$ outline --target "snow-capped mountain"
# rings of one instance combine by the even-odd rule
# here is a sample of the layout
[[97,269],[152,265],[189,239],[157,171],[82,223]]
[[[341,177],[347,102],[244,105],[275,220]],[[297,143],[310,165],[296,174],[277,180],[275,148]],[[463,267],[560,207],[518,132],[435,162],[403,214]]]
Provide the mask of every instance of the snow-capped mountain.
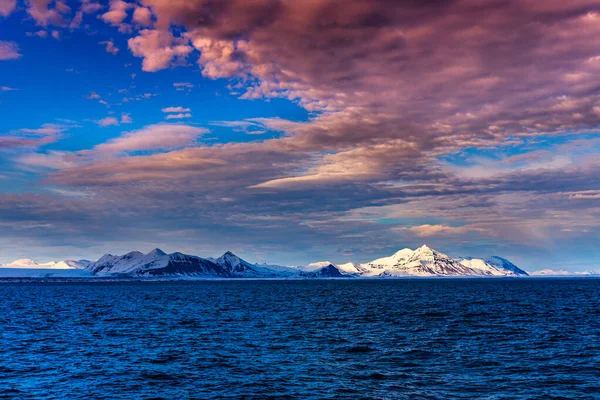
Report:
[[67,260],[56,262],[39,263],[30,259],[20,259],[7,264],[0,265],[0,278],[78,278],[92,276],[85,268],[90,262],[86,260],[81,260],[77,261],[71,260]]
[[33,260],[25,259],[1,266],[6,269],[17,269],[79,269],[94,276],[158,277],[257,278],[309,278],[372,277],[394,277],[417,276],[423,277],[440,276],[512,276],[527,275],[527,273],[505,259],[496,256],[485,259],[467,258],[457,260],[424,245],[414,250],[405,248],[388,257],[384,257],[362,264],[355,263],[335,264],[328,261],[322,261],[303,266],[284,266],[264,264],[253,264],[228,251],[216,259],[199,257],[176,252],[168,254],[159,249],[155,249],[146,254],[135,250],[122,256],[107,254],[94,262],[84,261],[65,261],[37,264]]
[[444,254],[443,254],[424,245],[415,250],[405,248],[388,257],[381,258],[359,266],[365,271],[361,275],[370,276],[479,276],[484,274],[477,270],[464,265]]
[[253,265],[240,258],[231,252],[227,250],[221,257],[217,258],[214,262],[218,265],[222,267],[232,275],[237,275],[241,276],[248,275],[256,275],[257,273],[256,267]]
[[291,267],[252,264],[240,258],[229,251],[217,259],[200,257],[178,253],[167,254],[158,248],[146,254],[136,251],[131,252],[121,256],[106,254],[97,261],[89,264],[87,269],[95,275],[108,276],[153,277],[167,277],[188,276],[192,277],[251,278],[296,277],[300,276],[301,271]]
[[[388,257],[380,258],[367,263],[358,264],[354,263],[332,264],[341,274],[368,277],[390,277],[419,276],[423,277],[434,276],[506,276],[527,275],[527,273],[508,261],[499,257],[491,257],[485,260],[471,258],[456,260],[424,245],[414,250],[407,248],[401,250]],[[330,262],[321,262],[308,265],[310,267],[326,267]]]
[[242,259],[231,252],[228,251],[213,261],[230,273],[232,277],[251,278],[259,278],[263,277],[268,278],[299,277],[301,272],[298,268],[264,264],[252,264]]
[[0,268],[27,269],[85,269],[90,262],[91,261],[83,260],[76,261],[72,260],[65,260],[56,262],[52,261],[47,263],[38,263],[31,259],[19,259],[7,264],[0,265]]
[[528,274],[506,259],[497,256],[493,256],[486,259],[480,259],[468,257],[469,258],[459,259],[460,263],[470,268],[480,271],[483,275],[494,276],[527,276]]
[[[301,272],[301,276],[305,277],[314,278],[338,278],[347,277],[349,274],[342,273],[338,267],[331,263],[325,265],[321,265],[324,263],[312,263],[313,268]],[[317,269],[314,268],[315,264],[318,264]]]
[[203,275],[219,277],[228,277],[232,275],[226,270],[212,261],[195,256],[187,255],[180,253],[175,253],[167,254],[159,249],[156,249],[146,254],[136,251],[128,253],[122,256],[116,256],[109,254],[105,255],[95,262],[91,264],[86,268],[96,275],[122,275],[138,277],[179,276],[194,276]]

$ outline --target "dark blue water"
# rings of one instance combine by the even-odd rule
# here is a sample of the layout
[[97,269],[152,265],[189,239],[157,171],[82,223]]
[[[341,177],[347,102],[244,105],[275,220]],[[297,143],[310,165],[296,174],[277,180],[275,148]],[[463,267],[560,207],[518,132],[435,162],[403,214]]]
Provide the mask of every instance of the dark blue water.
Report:
[[300,281],[45,283],[0,283],[0,398],[272,398],[491,399],[557,398],[600,399],[600,279],[526,279],[456,280],[426,280],[360,281]]

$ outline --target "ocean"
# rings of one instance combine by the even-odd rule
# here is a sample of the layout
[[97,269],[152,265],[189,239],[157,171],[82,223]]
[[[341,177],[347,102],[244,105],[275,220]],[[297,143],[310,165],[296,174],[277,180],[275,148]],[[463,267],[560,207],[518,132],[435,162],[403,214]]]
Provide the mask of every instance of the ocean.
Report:
[[358,280],[121,282],[10,281],[0,281],[0,398],[109,399],[113,398],[158,399],[230,399],[600,399],[600,279],[433,279]]

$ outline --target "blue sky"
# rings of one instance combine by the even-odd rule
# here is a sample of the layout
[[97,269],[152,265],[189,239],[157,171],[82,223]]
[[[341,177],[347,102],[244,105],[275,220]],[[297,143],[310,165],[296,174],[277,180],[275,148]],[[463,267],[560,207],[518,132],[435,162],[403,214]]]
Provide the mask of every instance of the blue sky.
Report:
[[27,256],[42,261],[63,258],[97,258],[103,254],[160,248],[214,257],[229,249],[252,261],[300,264],[321,260],[362,262],[425,243],[453,256],[502,255],[528,270],[548,268],[574,270],[599,269],[600,184],[599,139],[600,97],[597,92],[600,63],[600,5],[580,0],[564,5],[514,1],[476,8],[450,0],[442,8],[426,4],[397,5],[381,0],[369,2],[320,0],[308,3],[279,0],[170,2],[165,0],[113,1],[0,0],[0,229],[0,263]]

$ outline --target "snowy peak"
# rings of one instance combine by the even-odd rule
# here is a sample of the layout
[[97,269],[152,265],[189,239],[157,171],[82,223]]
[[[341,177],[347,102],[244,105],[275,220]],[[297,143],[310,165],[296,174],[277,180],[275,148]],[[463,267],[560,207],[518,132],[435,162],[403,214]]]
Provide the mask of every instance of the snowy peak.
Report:
[[494,262],[488,262],[478,259],[471,258],[456,260],[445,254],[424,245],[414,250],[407,248],[398,251],[391,256],[374,260],[368,263],[359,265],[359,274],[365,276],[500,276],[527,275],[525,271],[521,270],[513,264],[499,257],[492,257]]
[[155,248],[155,249],[148,253],[147,255],[151,257],[159,257],[167,255],[167,253],[166,253],[160,249],[159,248]]
[[414,250],[408,249],[402,249],[391,256],[378,259],[366,264],[360,265],[367,270],[366,274],[370,276],[454,276],[471,275],[472,271],[446,255],[424,245]]
[[2,265],[2,267],[7,268],[40,268],[38,263],[31,259],[19,259],[10,263]]
[[434,250],[430,248],[426,245],[425,244],[423,245],[414,251],[424,254],[422,253],[434,253]]
[[215,263],[223,268],[231,274],[237,276],[241,276],[248,275],[253,276],[258,274],[255,266],[244,260],[240,258],[230,251],[227,251],[220,257],[215,260]]
[[329,263],[329,264],[321,267],[315,270],[302,273],[302,276],[314,278],[341,278],[347,276],[340,271],[335,265]]
[[307,271],[310,271],[320,269],[326,267],[330,266],[328,265],[333,265],[333,263],[329,261],[318,261],[320,262],[316,262],[308,264],[304,269]]

